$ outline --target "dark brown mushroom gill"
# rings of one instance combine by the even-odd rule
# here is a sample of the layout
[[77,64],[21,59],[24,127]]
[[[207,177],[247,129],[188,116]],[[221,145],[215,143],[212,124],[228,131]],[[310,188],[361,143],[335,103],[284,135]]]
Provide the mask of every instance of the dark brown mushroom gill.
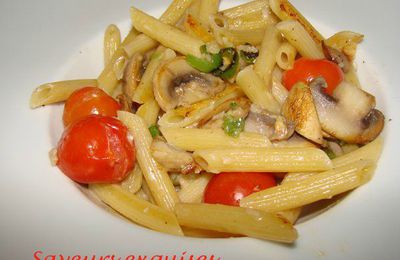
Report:
[[375,97],[359,88],[346,82],[341,83],[334,92],[333,97],[326,94],[324,90],[326,83],[323,79],[319,78],[310,83],[310,86],[321,125],[322,129],[336,138],[344,141],[348,143],[359,144],[365,144],[375,139],[381,132],[384,126],[384,117],[383,113],[375,108]]
[[225,86],[224,82],[220,79],[210,74],[202,73],[199,72],[190,66],[183,57],[178,57],[167,62],[160,66],[155,72],[153,80],[153,85],[154,95],[158,103],[163,110],[166,111],[173,109],[178,106],[186,106],[211,97],[224,90]]

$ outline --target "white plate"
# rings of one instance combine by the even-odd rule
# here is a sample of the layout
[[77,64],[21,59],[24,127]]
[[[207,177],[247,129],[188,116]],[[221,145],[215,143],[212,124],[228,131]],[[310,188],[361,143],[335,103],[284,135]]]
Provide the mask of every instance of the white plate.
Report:
[[[3,0],[0,4],[0,39],[1,103],[0,158],[2,175],[0,185],[0,259],[34,259],[34,252],[42,259],[47,255],[113,255],[120,256],[137,255],[147,255],[147,260],[156,255],[177,255],[179,259],[189,259],[190,254],[214,256],[224,259],[398,259],[400,252],[400,200],[399,139],[397,135],[400,131],[396,111],[400,109],[399,53],[398,49],[399,35],[397,14],[400,7],[399,1],[364,1],[360,0],[320,1],[292,1],[325,34],[346,29],[362,32],[366,35],[358,56],[358,62],[362,83],[377,96],[379,107],[383,109],[387,118],[385,132],[385,148],[374,179],[369,183],[351,194],[346,200],[327,212],[298,226],[300,237],[294,246],[288,246],[247,238],[223,239],[204,239],[182,238],[161,234],[139,227],[104,211],[89,199],[70,181],[55,168],[50,167],[47,154],[58,138],[57,127],[61,122],[56,107],[33,110],[28,109],[29,93],[40,83],[71,78],[96,77],[101,68],[102,60],[100,49],[103,30],[110,22],[127,27],[129,23],[129,1],[85,0],[53,0],[21,1]],[[167,1],[147,0],[132,3],[157,16],[165,6]],[[235,3],[239,1],[224,1],[225,5]]]

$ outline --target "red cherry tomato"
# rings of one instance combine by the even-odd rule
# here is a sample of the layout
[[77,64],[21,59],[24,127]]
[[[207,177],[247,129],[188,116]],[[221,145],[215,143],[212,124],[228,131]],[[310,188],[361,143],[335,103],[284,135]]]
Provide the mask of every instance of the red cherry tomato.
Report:
[[219,204],[223,204],[227,205],[238,206],[240,199],[249,195],[252,193],[272,187],[277,185],[276,184],[274,177],[271,173],[243,172],[226,172],[217,174],[212,177],[205,190],[204,199],[204,203]]
[[286,71],[283,76],[283,83],[286,88],[290,90],[294,84],[300,81],[307,83],[318,77],[323,77],[327,83],[328,87],[325,91],[331,95],[333,91],[337,86],[342,81],[344,76],[342,71],[338,65],[330,61],[326,60],[314,60],[305,58],[301,58],[295,61],[293,69]]
[[128,130],[120,121],[114,118],[96,115],[92,115],[84,118],[66,128],[58,144],[57,153],[58,160],[57,165],[63,173],[73,180],[80,183],[115,183],[123,180],[134,166],[135,162],[135,151],[133,142],[128,140]]
[[95,114],[114,117],[117,115],[117,112],[120,108],[120,104],[116,101],[110,96],[98,87],[85,87],[72,93],[66,102],[64,107],[63,120],[65,126],[75,122],[89,115]]

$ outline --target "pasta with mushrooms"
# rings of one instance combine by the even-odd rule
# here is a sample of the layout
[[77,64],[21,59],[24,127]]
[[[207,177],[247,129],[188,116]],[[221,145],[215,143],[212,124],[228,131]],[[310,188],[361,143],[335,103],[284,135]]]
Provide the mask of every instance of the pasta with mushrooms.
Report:
[[[379,136],[384,126],[385,116],[376,106],[376,97],[361,88],[353,64],[357,46],[364,36],[350,31],[341,32],[325,39],[288,0],[252,1],[224,10],[219,10],[219,1],[174,0],[159,20],[135,8],[131,8],[132,29],[122,42],[118,27],[112,25],[107,28],[104,39],[104,69],[97,78],[55,82],[42,85],[32,92],[30,104],[32,108],[65,101],[64,115],[69,113],[76,121],[65,124],[65,130],[57,148],[50,152],[54,163],[71,179],[84,184],[106,204],[131,221],[154,230],[175,235],[216,236],[246,236],[292,244],[297,238],[295,224],[303,207],[352,190],[366,183],[371,179],[382,149],[382,140]],[[97,95],[89,95],[93,88]]]

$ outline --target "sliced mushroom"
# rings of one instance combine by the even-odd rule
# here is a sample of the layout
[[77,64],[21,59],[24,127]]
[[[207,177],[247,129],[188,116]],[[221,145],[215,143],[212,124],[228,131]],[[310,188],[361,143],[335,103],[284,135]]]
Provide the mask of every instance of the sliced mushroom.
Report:
[[372,95],[347,82],[342,82],[335,90],[332,97],[328,95],[322,90],[326,87],[326,83],[322,78],[318,78],[310,83],[310,86],[321,125],[323,130],[336,138],[352,144],[365,144],[373,140],[379,135],[383,128],[384,124],[384,115],[379,110],[375,109],[375,99]]
[[123,94],[127,96],[131,101],[136,88],[141,79],[143,67],[142,64],[144,59],[142,55],[138,53],[133,56],[125,69],[123,77]]
[[347,56],[343,53],[337,49],[329,46],[325,44],[324,40],[322,43],[322,47],[324,52],[325,57],[338,65],[344,73],[345,73],[349,72],[351,68],[351,64]]
[[296,132],[308,139],[314,141],[315,143],[322,144],[323,140],[322,131],[317,112],[314,103],[313,98],[310,87],[303,83],[301,81],[295,85],[291,89],[287,98],[282,108],[282,112],[285,117],[295,123],[295,128]]
[[191,67],[186,61],[184,57],[178,57],[163,64],[154,73],[153,85],[154,95],[159,105],[164,111],[168,111],[178,106],[186,106],[211,97],[224,90],[225,86],[224,82],[220,79],[210,74],[202,73]]
[[289,138],[293,135],[294,131],[294,126],[293,122],[286,120],[286,118],[279,115],[274,115],[254,104],[252,104],[250,108],[250,112],[245,122],[245,132],[252,132],[262,134],[267,136],[271,140],[285,140]]
[[235,118],[246,118],[249,112],[251,103],[250,100],[244,97],[240,97],[235,99],[229,100],[223,103],[219,106],[214,109],[210,115],[212,117],[206,117],[198,122],[197,127],[206,128],[210,129],[215,128],[221,129],[224,120],[224,116],[227,115],[233,116]]
[[167,169],[167,171],[180,172],[184,174],[193,173],[200,173],[201,169],[195,162],[191,154],[191,153],[185,151],[169,144],[160,139],[155,139],[152,143],[151,147],[152,155],[157,162]]

